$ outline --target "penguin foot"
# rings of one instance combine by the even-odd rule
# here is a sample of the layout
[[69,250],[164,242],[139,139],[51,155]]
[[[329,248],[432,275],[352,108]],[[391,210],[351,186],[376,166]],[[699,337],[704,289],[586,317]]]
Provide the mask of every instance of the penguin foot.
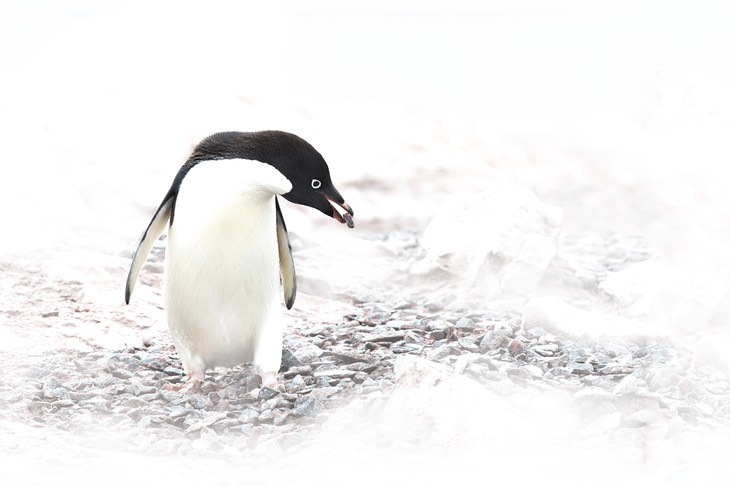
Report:
[[204,381],[204,373],[190,372],[192,373],[188,373],[188,378],[184,384],[179,385],[167,384],[164,388],[171,391],[175,391],[179,393],[184,394],[200,390],[201,386]]
[[275,389],[277,384],[277,376],[276,372],[264,372],[260,374],[262,381],[262,386],[270,388]]

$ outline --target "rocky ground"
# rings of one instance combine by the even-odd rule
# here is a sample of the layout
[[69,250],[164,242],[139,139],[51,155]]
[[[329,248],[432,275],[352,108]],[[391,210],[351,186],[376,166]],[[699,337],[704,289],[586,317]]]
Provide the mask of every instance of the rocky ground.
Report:
[[[358,441],[373,433],[376,447],[422,457],[497,438],[526,433],[514,424],[505,429],[493,408],[510,404],[503,417],[511,424],[516,411],[543,418],[552,405],[562,410],[548,417],[563,429],[554,439],[559,445],[572,440],[589,451],[597,439],[602,445],[600,451],[619,449],[621,475],[642,472],[667,478],[679,478],[690,465],[680,461],[663,470],[670,457],[656,451],[660,444],[700,437],[707,431],[727,431],[730,424],[730,378],[712,367],[696,365],[693,353],[667,337],[633,337],[585,338],[542,326],[521,308],[497,300],[493,307],[478,301],[451,300],[448,292],[423,293],[419,288],[429,278],[400,272],[378,291],[324,298],[303,294],[286,334],[284,360],[276,389],[261,387],[260,379],[247,366],[212,371],[198,390],[180,391],[185,375],[166,331],[139,317],[149,310],[108,312],[89,302],[81,282],[55,278],[38,266],[4,263],[4,292],[10,304],[2,314],[8,331],[2,351],[2,377],[0,383],[0,425],[11,439],[2,445],[3,455],[20,459],[5,471],[28,480],[28,468],[45,458],[33,456],[34,441],[15,441],[11,438],[37,434],[44,455],[66,465],[101,450],[152,457],[210,460],[228,459],[237,464],[282,464],[308,454],[314,444],[343,440],[336,424],[351,416],[344,428]],[[104,326],[100,333],[138,333],[145,338],[124,337],[129,344],[106,344],[86,335],[92,325]],[[412,237],[402,235],[389,243],[392,255],[407,261],[418,252]],[[547,271],[545,280],[565,280],[585,271],[558,260]],[[155,251],[143,282],[159,292],[162,248]],[[638,252],[612,252],[613,258],[623,255],[625,264],[645,253],[640,244]],[[488,397],[488,405],[466,406],[483,395]],[[546,426],[537,423],[530,440]],[[304,288],[317,288],[317,283],[304,280]],[[263,471],[259,481],[274,478]],[[315,456],[327,464],[327,453]],[[217,467],[209,464],[196,473]],[[396,416],[396,424],[383,429]],[[594,274],[594,285],[603,277]],[[478,423],[492,424],[484,430]]]

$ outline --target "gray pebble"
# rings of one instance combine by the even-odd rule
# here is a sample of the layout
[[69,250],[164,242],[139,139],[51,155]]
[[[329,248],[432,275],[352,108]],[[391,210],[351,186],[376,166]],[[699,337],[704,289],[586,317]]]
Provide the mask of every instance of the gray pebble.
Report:
[[331,350],[330,352],[332,356],[336,358],[338,362],[346,363],[349,364],[359,362],[367,362],[368,356],[364,353],[360,353],[355,351],[337,350]]
[[494,322],[493,332],[503,334],[510,337],[514,337],[514,333],[512,325],[510,323],[502,321]]
[[451,355],[452,351],[452,348],[448,346],[443,345],[438,347],[432,348],[426,351],[426,354],[429,359],[436,361],[440,361],[447,357]]
[[403,340],[405,336],[405,332],[401,331],[388,331],[390,332],[379,333],[375,334],[365,335],[361,338],[361,342],[366,343],[393,342],[397,342]]
[[174,376],[181,377],[185,376],[185,372],[183,369],[169,366],[166,366],[163,371],[165,374]]
[[190,414],[192,410],[187,408],[183,406],[174,406],[170,408],[169,413],[169,417],[173,419],[186,416]]
[[414,320],[390,320],[385,324],[389,327],[395,330],[404,330],[413,329],[417,327],[417,322]]
[[473,353],[479,352],[480,348],[476,341],[476,337],[470,336],[465,336],[458,341],[460,347],[466,351]]
[[361,383],[363,387],[373,387],[378,386],[378,383],[376,381],[369,377],[368,377]]
[[241,413],[238,418],[239,422],[247,424],[255,423],[258,419],[259,415],[259,411],[255,410],[251,408],[245,408]]
[[332,369],[320,370],[315,371],[313,375],[315,379],[320,379],[325,378],[329,380],[334,379],[350,378],[354,377],[357,373],[356,371],[334,368],[336,369]]
[[455,329],[463,331],[470,331],[475,329],[474,321],[468,317],[461,317],[454,325]]
[[113,369],[111,372],[112,376],[125,380],[127,380],[133,377],[135,375],[126,369]]
[[140,396],[154,394],[158,391],[156,387],[142,384],[140,383],[132,383],[130,386],[131,393],[135,396]]
[[298,367],[303,365],[302,361],[290,350],[287,348],[282,349],[282,355],[281,366],[279,371],[282,372],[288,370],[293,367]]
[[526,330],[526,336],[531,339],[538,339],[547,334],[547,332],[544,328],[537,326]]
[[544,344],[542,345],[537,345],[532,347],[531,350],[537,354],[544,357],[550,357],[554,356],[558,353],[560,349],[557,344]]
[[328,398],[337,393],[341,391],[341,388],[333,386],[326,386],[328,387],[323,387],[312,389],[312,391],[307,395],[311,397],[322,398]]
[[418,344],[403,342],[392,343],[392,345],[390,348],[391,352],[398,354],[409,353],[418,354],[423,348],[423,346]]
[[141,364],[151,369],[158,371],[163,371],[166,366],[161,363],[154,356],[149,358],[144,358],[140,360],[140,364]]
[[294,377],[298,375],[311,375],[312,371],[312,367],[308,365],[300,366],[291,368],[283,373],[284,378],[290,378]]
[[567,365],[566,369],[572,374],[580,375],[592,373],[594,371],[594,367],[589,363],[578,363],[574,362]]
[[279,396],[267,400],[261,403],[261,410],[280,409],[284,409],[291,408],[291,403],[284,398]]
[[279,394],[279,392],[278,391],[268,387],[262,387],[259,392],[257,396],[257,399],[263,401],[269,400]]
[[285,388],[288,393],[296,393],[300,392],[306,388],[307,384],[303,377],[301,375],[297,375],[288,381],[284,384]]
[[543,374],[544,376],[544,371],[539,367],[535,365],[525,365],[523,368],[531,377],[537,379],[542,378]]
[[321,356],[324,351],[317,346],[311,343],[305,343],[297,349],[294,353],[297,359],[301,362],[307,364],[311,363],[317,360]]
[[485,353],[489,351],[497,350],[503,348],[507,346],[510,340],[509,336],[505,334],[500,332],[489,331],[485,333],[480,342],[479,347],[480,352]]
[[274,411],[272,410],[263,410],[258,416],[258,422],[272,422],[274,418]]
[[294,404],[294,413],[305,416],[312,417],[317,416],[320,412],[322,407],[319,399],[312,396],[305,396],[297,399]]

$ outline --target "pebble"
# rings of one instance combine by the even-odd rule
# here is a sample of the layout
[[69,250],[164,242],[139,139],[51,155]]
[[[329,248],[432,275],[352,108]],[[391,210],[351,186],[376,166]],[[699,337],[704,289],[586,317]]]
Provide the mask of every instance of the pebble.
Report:
[[510,337],[514,337],[514,334],[513,330],[512,325],[507,322],[499,321],[494,323],[493,332],[503,334]]
[[389,327],[395,330],[404,330],[413,329],[417,326],[416,321],[402,320],[390,320],[385,324]]
[[314,417],[318,415],[322,408],[320,399],[312,396],[304,396],[296,399],[294,403],[294,408],[293,412],[297,414],[310,417]]
[[[183,369],[170,366],[168,366],[163,369],[164,374],[171,375],[177,377],[181,377],[185,376],[185,372]],[[133,376],[130,372],[130,376],[126,377],[127,380]]]
[[532,378],[538,379],[542,377],[544,375],[544,371],[539,367],[535,365],[525,365],[523,368],[526,372],[530,374]]
[[550,357],[554,356],[558,353],[560,349],[558,345],[550,343],[552,344],[544,344],[533,346],[531,350],[541,356],[546,357]]
[[594,368],[590,363],[571,363],[565,367],[570,373],[578,375],[588,374],[593,372]]
[[284,378],[289,379],[298,375],[311,375],[312,371],[312,367],[308,365],[300,366],[290,368],[282,374]]
[[259,411],[255,410],[251,408],[245,408],[238,417],[238,421],[245,424],[249,424],[257,422],[259,415]]
[[305,364],[311,363],[315,361],[323,354],[324,350],[312,343],[305,343],[293,352],[297,359],[301,362]]
[[227,418],[228,412],[219,412],[217,413],[213,413],[187,427],[184,434],[188,434],[210,426],[226,418]]
[[526,336],[531,339],[538,339],[546,335],[548,333],[547,332],[544,328],[537,326],[533,327],[530,327],[532,328],[526,330]]
[[390,342],[395,342],[403,340],[405,336],[405,332],[401,331],[388,331],[390,332],[385,332],[371,335],[367,335],[362,338],[360,342],[367,343]]
[[321,378],[334,379],[350,378],[354,377],[357,373],[356,371],[334,368],[336,369],[328,369],[315,371],[313,375],[315,379]]
[[268,409],[269,410],[264,410],[259,414],[257,418],[258,422],[272,422],[274,419],[274,410]]
[[268,387],[262,387],[258,393],[257,395],[257,399],[263,401],[269,400],[279,394],[279,392],[278,391]]
[[509,353],[514,357],[521,355],[525,352],[525,346],[520,340],[515,338],[511,340],[507,346]]
[[368,358],[366,354],[362,353],[343,350],[331,350],[330,354],[338,360],[339,362],[351,364],[352,363],[363,362],[367,362]]
[[506,347],[510,341],[509,336],[505,334],[500,332],[489,331],[485,333],[480,342],[479,347],[480,352],[484,353]]
[[452,351],[451,347],[443,345],[435,348],[432,348],[426,351],[426,354],[428,358],[434,361],[441,361],[447,357],[451,355]]
[[280,369],[280,371],[285,371],[291,368],[296,367],[301,367],[303,364],[301,360],[290,350],[287,348],[282,349],[282,359]]
[[455,329],[462,331],[471,331],[476,327],[473,320],[468,317],[461,317],[454,325]]

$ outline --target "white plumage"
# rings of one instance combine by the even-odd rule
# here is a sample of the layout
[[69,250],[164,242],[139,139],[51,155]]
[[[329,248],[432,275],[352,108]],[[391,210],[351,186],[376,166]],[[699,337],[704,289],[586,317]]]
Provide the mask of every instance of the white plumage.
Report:
[[175,208],[174,221],[170,228],[166,258],[165,296],[168,326],[186,372],[194,378],[202,380],[206,369],[216,366],[228,366],[248,362],[253,363],[265,379],[276,373],[280,364],[282,339],[279,259],[276,230],[275,195],[291,191],[291,184],[282,174],[270,165],[250,160],[230,159],[203,162],[192,168],[181,184]]

